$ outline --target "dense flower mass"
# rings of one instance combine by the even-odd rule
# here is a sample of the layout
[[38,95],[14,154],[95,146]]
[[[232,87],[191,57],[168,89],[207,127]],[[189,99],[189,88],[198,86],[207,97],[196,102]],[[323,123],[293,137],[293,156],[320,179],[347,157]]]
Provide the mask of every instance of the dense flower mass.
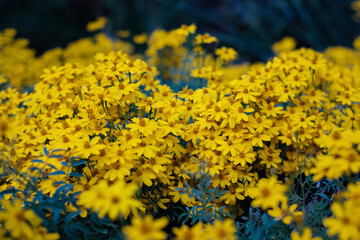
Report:
[[[0,35],[0,99],[1,197],[0,223],[4,229],[0,232],[2,238],[31,239],[83,238],[87,236],[101,236],[105,238],[124,236],[129,239],[165,239],[169,236],[179,239],[223,239],[275,237],[282,239],[319,239],[335,235],[341,239],[358,239],[360,235],[358,199],[359,195],[360,149],[360,57],[359,38],[354,41],[354,48],[330,47],[322,53],[308,48],[295,49],[296,43],[290,36],[273,45],[276,56],[265,63],[236,65],[232,63],[239,56],[233,48],[218,45],[218,39],[210,34],[196,34],[196,25],[183,25],[177,29],[169,31],[157,30],[150,35],[137,36],[135,43],[142,44],[147,40],[148,48],[144,56],[132,55],[132,44],[110,39],[103,33],[71,43],[67,48],[50,50],[37,58],[24,39],[15,39],[15,29],[6,29]],[[102,29],[106,23],[106,18],[100,18],[86,26],[90,32]],[[315,221],[313,210],[321,207],[326,210],[319,211]],[[179,91],[173,90],[182,85],[188,85]],[[122,30],[118,35],[127,34]]]

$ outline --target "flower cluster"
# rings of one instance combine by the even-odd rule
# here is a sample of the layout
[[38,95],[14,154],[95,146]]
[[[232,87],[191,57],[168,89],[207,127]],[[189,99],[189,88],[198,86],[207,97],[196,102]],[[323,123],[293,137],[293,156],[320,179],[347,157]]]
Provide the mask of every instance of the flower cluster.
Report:
[[[215,46],[218,40],[209,34],[196,34],[196,25],[183,25],[172,31],[156,30],[148,39],[147,61],[141,60],[131,54],[131,44],[111,40],[101,33],[92,38],[82,39],[69,45],[66,49],[51,50],[38,58],[26,46],[26,41],[14,39],[14,30],[5,30],[0,36],[0,70],[4,89],[0,93],[0,147],[3,173],[0,188],[6,193],[0,218],[8,236],[15,238],[35,236],[40,233],[48,238],[58,238],[58,234],[48,234],[31,209],[21,210],[21,202],[32,201],[36,207],[39,191],[46,200],[61,195],[74,197],[77,202],[65,205],[65,213],[46,212],[45,216],[54,220],[64,213],[67,224],[74,219],[89,222],[95,219],[108,219],[114,223],[126,225],[121,232],[130,239],[164,239],[168,235],[161,230],[170,221],[166,218],[139,217],[150,213],[177,219],[177,208],[193,216],[199,208],[208,213],[222,213],[233,218],[222,223],[210,214],[206,224],[197,223],[191,228],[185,225],[172,231],[177,239],[235,239],[237,231],[233,222],[243,223],[245,214],[253,218],[252,207],[258,207],[282,227],[291,229],[293,239],[312,238],[311,221],[307,221],[307,209],[315,203],[308,196],[321,196],[329,191],[322,188],[324,180],[339,180],[341,185],[358,181],[360,166],[359,144],[360,108],[360,68],[358,40],[354,43],[356,49],[330,48],[323,53],[305,48],[294,50],[295,39],[285,38],[272,46],[277,55],[266,63],[251,65],[232,65],[238,54],[233,48]],[[333,216],[324,221],[330,235],[338,234],[341,239],[357,239],[359,230],[357,218],[346,214],[356,207],[357,185],[350,185],[345,203],[332,203]],[[198,88],[185,87],[177,92],[163,82],[169,80],[180,83],[198,83]],[[105,23],[105,18],[88,25],[89,30],[101,29]],[[32,90],[22,92],[26,78],[31,83],[35,82]],[[13,229],[15,219],[24,221],[22,230]],[[19,196],[8,194],[9,188],[22,192]],[[350,235],[339,227],[338,221],[349,229]],[[204,181],[202,168],[211,177]],[[19,66],[24,68],[24,72],[15,70]],[[31,183],[35,191],[27,191]],[[24,64],[18,58],[26,59]]]
[[[180,227],[174,227],[172,230],[175,236],[175,240],[212,239],[225,239],[232,240],[236,239],[236,229],[231,219],[227,219],[227,220],[223,222],[219,221],[215,221],[214,224],[206,224],[198,223],[191,227],[184,225]],[[128,239],[153,239],[158,240],[165,239],[167,235],[162,229],[166,226],[168,222],[168,218],[162,218],[155,220],[150,216],[148,215],[143,218],[136,217],[132,220],[132,224],[128,226],[124,227],[123,231],[125,235]]]
[[360,210],[359,201],[360,185],[358,181],[356,184],[349,184],[347,191],[342,193],[343,195],[341,201],[337,201],[331,204],[331,208],[333,216],[325,219],[324,223],[328,230],[329,235],[334,236],[332,235],[338,234],[339,239],[356,239],[360,237],[360,227],[359,222]]
[[0,234],[1,239],[11,239],[5,234],[9,234],[12,239],[37,239],[41,240],[44,239],[51,240],[60,238],[58,233],[48,233],[46,228],[41,225],[42,221],[31,209],[23,209],[23,204],[20,199],[16,199],[13,204],[6,200],[2,200],[1,203],[2,208],[0,212],[0,221],[3,225],[4,228],[1,229]]

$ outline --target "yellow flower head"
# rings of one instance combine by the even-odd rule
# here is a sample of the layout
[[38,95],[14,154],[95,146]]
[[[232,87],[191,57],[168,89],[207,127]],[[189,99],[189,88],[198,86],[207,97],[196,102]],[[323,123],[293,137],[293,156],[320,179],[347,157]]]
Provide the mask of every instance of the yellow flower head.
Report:
[[226,61],[226,62],[235,60],[237,56],[237,52],[232,48],[222,47],[220,48],[215,50],[215,55],[219,56],[220,59]]
[[213,43],[217,41],[217,38],[213,36],[212,36],[208,33],[206,33],[202,35],[200,34],[196,35],[195,40],[196,44],[209,44]]
[[86,27],[87,27],[87,31],[92,32],[92,31],[96,31],[104,28],[107,22],[107,18],[105,17],[98,17],[95,21],[89,22]]
[[146,43],[147,39],[147,35],[146,33],[142,33],[142,34],[135,35],[133,38],[133,41],[137,44],[141,45]]
[[252,205],[255,207],[261,207],[264,209],[273,208],[279,205],[280,202],[288,201],[285,195],[283,194],[286,192],[287,188],[286,186],[278,183],[276,178],[277,177],[273,176],[271,178],[267,179],[268,178],[263,178],[259,180],[255,187],[248,190],[251,197],[253,197]]
[[322,238],[320,237],[312,237],[312,233],[311,229],[307,227],[306,229],[305,227],[301,235],[296,231],[292,231],[291,236],[291,240],[322,240]]
[[40,218],[30,209],[23,209],[23,205],[22,200],[16,199],[13,204],[7,200],[1,200],[1,205],[3,209],[0,212],[0,222],[3,222],[5,229],[9,231],[10,235],[15,239],[40,239],[39,237],[46,239],[54,240],[59,238],[59,234],[53,233],[48,234],[46,229],[41,226],[42,222]]
[[283,39],[277,42],[272,45],[272,49],[274,53],[278,54],[282,52],[288,52],[292,50],[296,47],[296,40],[294,38],[290,37],[284,37]]
[[124,227],[122,231],[126,235],[127,239],[134,240],[160,240],[165,239],[167,238],[167,234],[163,231],[161,230],[168,224],[169,220],[165,217],[163,217],[159,219],[153,219],[152,215],[148,215],[143,218],[139,217],[134,217],[132,220],[131,225],[127,226]]

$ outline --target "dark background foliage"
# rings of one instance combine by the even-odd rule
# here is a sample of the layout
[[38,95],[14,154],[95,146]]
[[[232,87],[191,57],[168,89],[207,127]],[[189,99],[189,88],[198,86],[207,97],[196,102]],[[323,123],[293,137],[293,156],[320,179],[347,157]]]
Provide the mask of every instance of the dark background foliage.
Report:
[[208,32],[218,37],[222,44],[234,47],[244,59],[253,61],[258,60],[265,60],[272,55],[270,45],[285,36],[294,36],[298,41],[298,46],[312,47],[317,50],[322,50],[328,46],[339,45],[350,46],[354,38],[359,32],[359,25],[353,21],[353,12],[350,7],[351,0],[221,0],[81,0],[0,0],[0,28],[13,27],[18,30],[18,36],[30,39],[30,47],[34,48],[40,53],[50,48],[57,46],[65,47],[68,43],[82,37],[92,35],[86,32],[85,24],[99,16],[107,16],[110,21],[110,27],[106,30],[129,29],[134,34],[145,32],[149,33],[156,28],[172,29],[184,24],[196,23],[199,32]]

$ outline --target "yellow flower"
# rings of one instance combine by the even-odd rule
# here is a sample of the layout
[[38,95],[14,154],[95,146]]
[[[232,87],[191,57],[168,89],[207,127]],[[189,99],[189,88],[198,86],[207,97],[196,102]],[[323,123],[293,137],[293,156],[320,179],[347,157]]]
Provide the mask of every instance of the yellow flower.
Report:
[[324,224],[328,229],[328,235],[332,236],[338,233],[339,239],[360,239],[360,228],[359,224],[360,220],[360,210],[359,206],[355,206],[351,201],[347,201],[343,204],[335,202],[331,205],[331,209],[334,217],[327,218],[324,220]]
[[293,204],[289,206],[288,207],[287,201],[281,203],[281,207],[276,206],[276,208],[268,210],[268,212],[271,216],[275,217],[276,220],[282,220],[284,223],[285,224],[289,225],[292,221],[293,220],[297,219],[302,218],[304,212],[300,211],[295,212],[298,206],[296,205],[298,204]]
[[89,22],[86,27],[87,27],[87,31],[92,32],[92,31],[96,31],[104,28],[106,23],[107,23],[107,18],[105,17],[98,17],[95,21]]
[[[354,48],[358,50],[360,50],[360,36],[359,36],[357,37],[356,37],[353,43]],[[359,3],[359,11],[360,9],[360,1]],[[360,14],[360,11],[359,12]]]
[[195,40],[196,44],[209,44],[217,41],[217,38],[210,35],[211,34],[206,33],[202,35],[200,34],[196,35]]
[[111,164],[110,163],[108,167],[106,167],[107,171],[104,176],[104,179],[107,179],[111,181],[118,180],[122,180],[127,176],[129,176],[132,168],[133,168],[133,164],[128,162],[122,163],[119,161],[118,161]]
[[181,35],[186,36],[188,36],[190,34],[194,34],[196,30],[196,25],[192,24],[190,25],[182,24],[180,28],[176,29],[176,32]]
[[126,179],[131,180],[132,180],[132,182],[137,184],[141,186],[143,185],[143,183],[147,186],[152,186],[153,184],[152,179],[156,179],[156,175],[154,171],[152,169],[146,168],[141,167],[143,166],[138,166],[135,172],[134,172]]
[[152,216],[148,215],[143,218],[142,218],[138,216],[133,218],[130,225],[123,227],[122,231],[127,238],[127,239],[134,240],[159,240],[166,239],[167,235],[162,229],[168,224],[169,220],[165,217],[163,217],[159,219],[154,220]]
[[227,155],[229,152],[231,155],[232,156],[236,156],[238,152],[238,149],[240,149],[245,145],[242,145],[243,140],[240,138],[235,138],[223,139],[223,138],[219,136],[215,141],[219,146],[218,145],[217,150],[222,152],[223,155]]
[[223,222],[219,220],[216,220],[213,225],[209,223],[206,227],[205,239],[220,240],[235,240],[237,239],[236,234],[236,229],[233,220],[228,218]]
[[128,30],[118,30],[116,33],[116,35],[122,38],[128,38],[130,35],[130,31]]
[[256,186],[248,190],[249,194],[253,199],[252,204],[252,206],[256,207],[260,207],[264,209],[273,208],[275,208],[280,203],[287,200],[286,196],[283,194],[286,192],[287,188],[286,186],[278,183],[277,181],[277,177],[273,176],[269,178],[270,179],[264,178],[260,179],[257,183]]
[[297,231],[292,231],[291,236],[291,240],[322,240],[322,238],[320,237],[312,237],[312,232],[310,228],[306,227],[303,231],[301,236]]
[[77,143],[77,147],[75,151],[76,151],[76,156],[80,157],[87,158],[91,155],[99,155],[101,150],[105,148],[105,145],[100,143],[99,144],[100,138],[98,137],[94,137],[90,140],[88,140],[88,138],[83,139],[79,139],[79,140]]
[[110,186],[106,180],[101,180],[97,185],[93,185],[90,189],[81,193],[79,197],[78,203],[88,209],[98,212],[99,217],[103,217],[106,215],[108,215],[110,219],[115,220],[121,215],[126,218],[132,212],[136,214],[138,209],[142,209],[142,205],[139,201],[135,199],[135,193],[138,188],[136,184],[128,183],[121,180],[117,181]]
[[147,39],[147,35],[146,33],[142,33],[142,34],[135,35],[133,38],[133,41],[137,44],[141,45],[146,43]]
[[20,130],[18,125],[13,120],[13,118],[9,117],[6,116],[2,114],[0,117],[0,137],[3,137],[1,136],[8,138],[9,140],[13,140],[16,135],[16,133]]
[[203,239],[205,234],[204,233],[203,225],[202,223],[198,223],[191,227],[190,227],[186,225],[183,225],[179,228],[173,228],[173,230],[172,230],[175,235],[175,240],[194,240]]
[[251,141],[252,146],[257,147],[255,146],[263,147],[264,144],[262,143],[265,141],[270,141],[271,139],[271,137],[269,135],[263,134],[263,132],[259,130],[251,129],[250,130],[251,132],[248,137]]
[[184,125],[176,122],[177,121],[172,120],[166,121],[159,120],[160,126],[161,124],[160,130],[161,128],[166,135],[170,133],[174,134],[175,136],[179,135],[178,136],[182,134],[183,132]]
[[360,1],[358,0],[354,1],[351,4],[351,8],[356,11],[355,16],[354,16],[356,21],[359,21],[360,19]]
[[0,85],[7,82],[8,81],[6,77],[5,76],[0,74]]
[[237,199],[239,200],[243,200],[245,199],[244,194],[243,196],[244,191],[243,187],[240,185],[234,185],[236,186],[231,185],[230,187],[229,185],[229,189],[224,195],[223,193],[222,199],[224,199],[226,204],[235,205]]
[[0,212],[0,222],[4,222],[4,227],[10,234],[14,239],[45,239],[54,240],[59,238],[59,234],[53,233],[48,234],[46,228],[41,226],[42,220],[30,209],[23,209],[23,204],[20,199],[16,199],[13,204],[8,200],[1,200],[1,204],[3,209]]
[[215,55],[219,56],[220,59],[226,61],[226,62],[235,60],[237,56],[237,52],[232,48],[222,47],[220,48],[215,50]]
[[131,119],[133,123],[128,124],[127,126],[130,130],[130,132],[135,132],[139,131],[139,133],[145,136],[148,136],[154,133],[159,127],[159,123],[151,119],[147,118],[134,118],[132,119]]
[[240,92],[240,90],[235,93],[235,100],[241,100],[243,103],[248,104],[251,102],[255,102],[257,101],[256,96],[259,96],[260,94],[259,92],[255,92],[251,90],[246,87],[244,87]]
[[277,42],[272,45],[272,49],[274,53],[278,54],[282,52],[288,52],[292,50],[296,47],[296,40],[292,37],[284,37],[284,38]]
[[41,224],[41,221],[32,210],[23,210],[23,204],[20,199],[16,199],[13,205],[10,201],[2,200],[1,203],[3,210],[4,211],[0,211],[0,221],[5,222],[4,227],[11,233],[12,237],[17,238],[24,237],[28,239],[32,237],[33,231],[32,233],[32,228]]

